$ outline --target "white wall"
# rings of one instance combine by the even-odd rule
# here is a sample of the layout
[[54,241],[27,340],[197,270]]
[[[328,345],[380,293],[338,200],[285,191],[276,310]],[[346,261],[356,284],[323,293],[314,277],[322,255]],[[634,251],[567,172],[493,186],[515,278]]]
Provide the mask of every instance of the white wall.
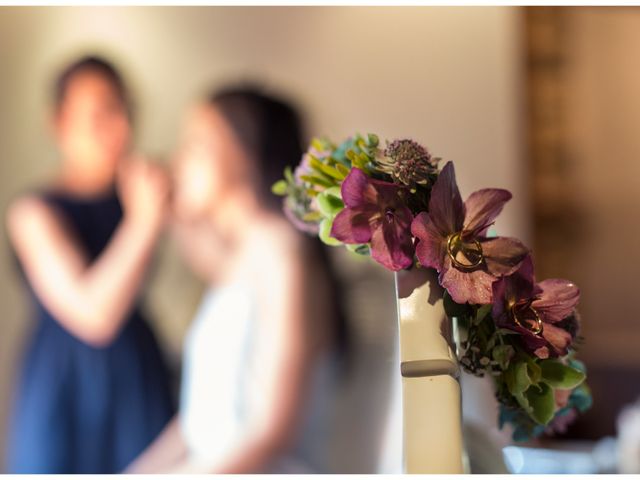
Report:
[[[465,196],[477,187],[496,186],[512,189],[517,195],[498,223],[499,231],[528,238],[529,220],[525,190],[526,177],[521,156],[521,80],[520,11],[515,8],[351,8],[281,7],[127,8],[0,8],[0,208],[3,212],[11,196],[45,177],[55,164],[55,154],[46,130],[46,107],[51,76],[66,59],[95,50],[109,54],[124,70],[133,85],[138,104],[139,146],[144,152],[167,156],[175,145],[180,120],[184,106],[205,89],[233,79],[259,79],[292,95],[308,114],[310,133],[342,137],[355,131],[376,132],[384,137],[411,136],[429,146],[434,154],[456,161],[461,188]],[[164,255],[151,288],[150,303],[168,347],[178,352],[182,334],[198,295],[198,287],[170,252]],[[0,248],[0,415],[5,419],[21,338],[28,323],[3,234]],[[373,268],[383,283],[390,278]]]

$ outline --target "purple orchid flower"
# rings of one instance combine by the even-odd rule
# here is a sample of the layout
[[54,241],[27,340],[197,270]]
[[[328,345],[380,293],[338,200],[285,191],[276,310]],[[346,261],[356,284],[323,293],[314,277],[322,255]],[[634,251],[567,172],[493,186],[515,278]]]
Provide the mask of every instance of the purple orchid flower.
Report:
[[527,257],[518,271],[511,275],[503,277],[493,284],[493,293],[494,299],[492,311],[493,318],[499,326],[520,333],[523,343],[533,354],[540,358],[563,356],[568,353],[568,349],[577,333],[578,327],[578,319],[575,309],[579,299],[579,288],[569,280],[549,279],[536,284],[531,257]]
[[348,244],[356,244],[371,243],[371,257],[389,270],[398,271],[413,265],[414,249],[410,229],[413,216],[400,195],[404,188],[388,182],[372,179],[358,168],[353,168],[342,183],[341,192],[345,207],[334,219],[331,231],[331,237]]
[[502,189],[482,189],[471,194],[464,204],[456,183],[454,165],[449,161],[442,170],[432,189],[428,212],[418,213],[411,226],[412,234],[419,239],[416,248],[416,254],[422,265],[436,269],[439,273],[439,282],[448,292],[456,303],[489,304],[492,298],[492,284],[499,276],[512,274],[530,252],[521,242],[513,238],[501,237],[487,238],[486,234],[507,201],[511,199],[511,193]]

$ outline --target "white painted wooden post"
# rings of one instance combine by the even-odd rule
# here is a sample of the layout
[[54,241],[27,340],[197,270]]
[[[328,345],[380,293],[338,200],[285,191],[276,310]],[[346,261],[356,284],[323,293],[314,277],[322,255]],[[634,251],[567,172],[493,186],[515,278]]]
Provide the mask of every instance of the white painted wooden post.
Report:
[[458,379],[459,369],[452,338],[452,326],[444,311],[441,288],[438,284],[435,270],[415,268],[410,271],[402,271],[395,274],[399,321],[400,365],[402,377],[403,441],[404,472],[409,473],[464,473],[462,426],[461,391]]

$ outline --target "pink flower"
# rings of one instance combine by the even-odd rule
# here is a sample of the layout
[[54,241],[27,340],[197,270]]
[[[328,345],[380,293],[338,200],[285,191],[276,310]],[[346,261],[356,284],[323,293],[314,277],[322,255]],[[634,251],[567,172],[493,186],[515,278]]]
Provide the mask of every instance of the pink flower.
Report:
[[405,188],[386,182],[372,179],[359,169],[354,167],[342,183],[341,192],[345,207],[334,219],[330,236],[347,244],[358,244],[371,243],[371,257],[389,270],[398,271],[412,265],[414,250],[410,227],[413,216],[401,196]]
[[448,162],[439,175],[432,189],[428,211],[419,213],[414,220],[411,227],[413,235],[419,239],[416,248],[416,254],[422,265],[436,269],[439,273],[440,284],[447,289],[453,300],[458,303],[487,304],[492,302],[492,283],[500,276],[510,274],[518,268],[529,251],[521,242],[515,239],[503,237],[487,238],[486,232],[511,196],[510,192],[500,189],[485,189],[473,192],[464,204],[455,180],[455,171],[452,163]]

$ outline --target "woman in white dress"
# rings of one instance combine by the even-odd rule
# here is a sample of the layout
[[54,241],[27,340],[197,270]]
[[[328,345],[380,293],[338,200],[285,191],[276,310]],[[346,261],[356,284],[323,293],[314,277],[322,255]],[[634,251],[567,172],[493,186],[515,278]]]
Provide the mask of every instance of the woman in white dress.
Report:
[[300,126],[296,112],[285,103],[250,89],[230,89],[213,95],[190,111],[179,153],[174,164],[176,179],[175,206],[178,238],[189,263],[210,285],[186,339],[180,412],[154,443],[128,469],[128,473],[157,472],[245,473],[274,472],[329,473],[328,436],[333,397],[342,367],[345,334],[338,293],[324,248],[315,239],[299,234],[282,215],[280,200],[269,191],[272,183],[281,176],[284,166],[297,164],[302,153]]

